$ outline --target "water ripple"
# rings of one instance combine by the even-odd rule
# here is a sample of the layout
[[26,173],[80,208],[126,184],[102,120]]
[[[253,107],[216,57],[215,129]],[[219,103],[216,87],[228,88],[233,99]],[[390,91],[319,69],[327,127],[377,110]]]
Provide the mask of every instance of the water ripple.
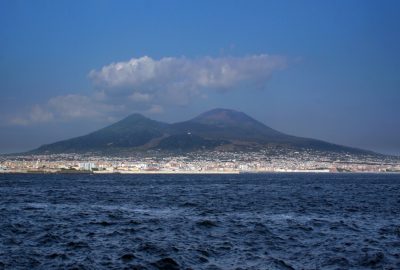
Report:
[[400,269],[400,180],[398,175],[331,174],[318,175],[291,174],[261,175],[99,175],[0,175],[0,269],[240,269]]

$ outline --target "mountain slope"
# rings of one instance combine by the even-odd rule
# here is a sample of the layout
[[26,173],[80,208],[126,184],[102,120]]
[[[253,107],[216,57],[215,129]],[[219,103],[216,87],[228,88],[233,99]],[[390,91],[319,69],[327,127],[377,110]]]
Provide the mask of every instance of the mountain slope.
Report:
[[329,143],[323,141],[292,136],[277,131],[241,112],[227,109],[214,109],[187,121],[171,124],[155,121],[138,114],[133,114],[116,123],[87,135],[42,146],[30,153],[60,153],[83,152],[112,152],[117,153],[121,151],[139,151],[151,149],[174,151],[191,151],[208,149],[231,150],[255,150],[264,148],[268,146],[297,148],[339,152],[367,153],[365,151]]
[[168,125],[164,123],[155,121],[147,118],[139,114],[133,114],[120,121],[104,128],[84,136],[74,138],[42,146],[33,152],[49,152],[53,153],[74,152],[97,151],[102,151],[107,149],[120,148],[129,148],[138,147],[147,143],[153,139],[163,136]]

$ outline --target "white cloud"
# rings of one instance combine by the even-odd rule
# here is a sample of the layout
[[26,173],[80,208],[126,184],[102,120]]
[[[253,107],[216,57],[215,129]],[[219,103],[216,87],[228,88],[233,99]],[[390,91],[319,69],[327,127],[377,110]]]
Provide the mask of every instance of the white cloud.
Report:
[[138,92],[133,92],[133,94],[128,97],[131,100],[137,102],[146,102],[151,100],[152,96],[150,94]]
[[146,112],[146,113],[153,114],[159,114],[164,112],[164,108],[160,105],[154,104],[155,105],[151,105],[151,106]]
[[222,57],[218,58],[206,57],[196,59],[168,57],[155,60],[146,56],[139,58],[133,58],[126,62],[113,63],[102,68],[99,71],[93,70],[89,73],[89,77],[98,85],[107,88],[130,87],[145,88],[153,86],[160,86],[164,85],[168,87],[182,85],[192,87],[223,88],[235,87],[239,83],[246,81],[264,81],[268,79],[272,72],[282,69],[286,66],[286,61],[284,57],[263,54],[244,57]]
[[109,64],[98,70],[90,70],[89,77],[95,86],[91,95],[69,94],[50,98],[45,104],[33,106],[23,117],[19,116],[9,118],[9,123],[23,125],[53,121],[64,121],[76,119],[106,120],[119,118],[133,112],[140,112],[148,114],[164,113],[164,108],[169,106],[186,105],[192,102],[206,99],[212,91],[218,91],[222,93],[226,93],[232,90],[250,90],[264,88],[273,73],[286,67],[286,61],[285,57],[262,54],[242,57],[202,57],[193,59],[184,57],[165,57],[157,60],[147,56],[132,59],[128,61]]
[[48,102],[48,107],[58,115],[65,119],[66,118],[94,118],[106,116],[111,113],[120,111],[124,109],[124,105],[113,105],[99,102],[94,98],[82,95],[67,95],[51,98]]
[[32,121],[37,122],[47,122],[53,120],[53,113],[49,112],[50,111],[45,110],[41,107],[39,105],[35,105],[32,109],[31,112],[30,117]]
[[273,72],[283,69],[286,65],[286,61],[284,57],[263,54],[243,57],[206,57],[191,59],[184,57],[167,57],[156,60],[146,56],[139,58],[133,58],[126,62],[113,63],[103,67],[99,70],[93,70],[89,73],[89,77],[97,87],[103,90],[105,94],[110,96],[121,95],[128,92],[135,101],[150,101],[145,95],[151,95],[155,101],[182,104],[188,103],[192,97],[202,95],[202,92],[209,90],[222,90],[226,91],[236,89],[245,88],[250,89],[264,87]]
[[54,117],[53,113],[45,109],[38,105],[34,105],[27,114],[28,115],[23,117],[21,116],[16,116],[12,117],[9,119],[9,123],[16,125],[27,125],[33,123],[42,123],[51,121],[55,118]]
[[50,122],[54,120],[60,120],[62,121],[74,119],[84,119],[109,121],[110,119],[115,120],[112,116],[115,112],[120,112],[124,110],[124,105],[117,105],[107,104],[96,101],[96,99],[87,96],[79,95],[67,95],[63,96],[59,96],[52,98],[45,104],[41,106],[37,105],[33,106],[24,116],[16,116],[9,118],[9,123],[15,125],[26,125],[40,123]]

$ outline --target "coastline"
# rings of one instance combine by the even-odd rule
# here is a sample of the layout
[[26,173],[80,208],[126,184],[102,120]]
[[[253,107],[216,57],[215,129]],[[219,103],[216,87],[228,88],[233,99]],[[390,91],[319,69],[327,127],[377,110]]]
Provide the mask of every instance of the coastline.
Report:
[[76,174],[105,175],[103,174],[112,175],[110,174],[116,175],[120,174],[121,175],[195,175],[221,175],[254,174],[400,174],[400,171],[387,172],[379,171],[344,171],[340,172],[336,171],[329,171],[307,170],[298,170],[284,171],[280,170],[274,171],[116,171],[112,172],[98,171],[78,171],[74,172],[60,171],[21,171],[0,171],[0,175],[3,174],[5,175],[10,174]]

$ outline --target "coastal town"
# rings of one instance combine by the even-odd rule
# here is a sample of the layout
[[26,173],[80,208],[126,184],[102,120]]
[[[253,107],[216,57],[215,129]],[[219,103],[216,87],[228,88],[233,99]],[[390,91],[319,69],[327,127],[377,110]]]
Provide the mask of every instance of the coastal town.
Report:
[[210,173],[220,174],[284,172],[318,172],[322,173],[351,172],[396,173],[400,173],[400,157],[373,154],[367,155],[359,155],[348,153],[337,153],[308,150],[298,151],[292,150],[271,148],[253,152],[237,152],[203,151],[184,153],[171,153],[153,151],[141,152],[128,155],[119,156],[90,153],[81,154],[77,153],[38,155],[22,155],[0,156],[0,173],[84,173],[105,174],[109,173],[130,174],[181,174]]

